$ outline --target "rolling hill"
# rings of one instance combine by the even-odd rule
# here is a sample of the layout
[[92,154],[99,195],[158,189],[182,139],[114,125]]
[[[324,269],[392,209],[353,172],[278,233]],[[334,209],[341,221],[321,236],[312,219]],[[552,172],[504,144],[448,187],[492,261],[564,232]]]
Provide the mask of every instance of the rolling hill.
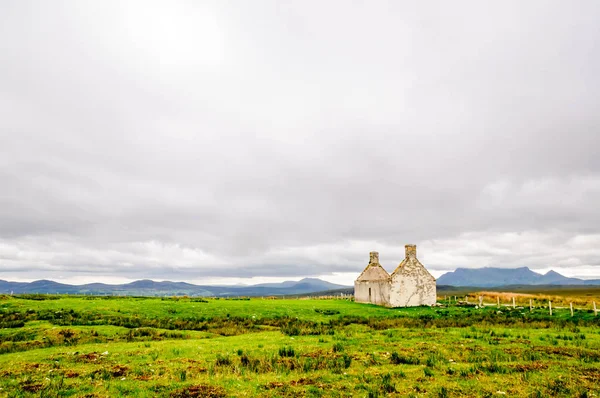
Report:
[[299,281],[292,281],[244,286],[237,285],[231,286],[196,285],[183,282],[140,280],[125,284],[118,285],[95,283],[80,285],[64,284],[48,280],[40,280],[32,282],[12,282],[0,280],[0,293],[8,294],[12,293],[17,294],[38,293],[45,294],[83,294],[106,295],[158,296],[171,295],[207,296],[264,296],[301,294],[346,288],[347,286],[339,285],[314,278],[306,278]]

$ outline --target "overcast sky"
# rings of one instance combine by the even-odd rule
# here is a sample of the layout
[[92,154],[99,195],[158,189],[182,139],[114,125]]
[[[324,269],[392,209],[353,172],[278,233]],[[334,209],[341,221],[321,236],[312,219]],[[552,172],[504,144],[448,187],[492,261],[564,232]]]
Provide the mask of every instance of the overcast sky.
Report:
[[44,278],[73,283],[150,279],[217,283],[256,282],[318,276],[334,282],[351,283],[368,262],[370,250],[379,251],[382,264],[390,271],[402,260],[405,243],[417,243],[419,259],[437,276],[459,267],[528,267],[543,272],[552,269],[569,276],[600,278],[600,16],[598,1],[414,1],[410,2],[382,1],[46,1],[5,0],[0,3],[0,279],[26,281]]

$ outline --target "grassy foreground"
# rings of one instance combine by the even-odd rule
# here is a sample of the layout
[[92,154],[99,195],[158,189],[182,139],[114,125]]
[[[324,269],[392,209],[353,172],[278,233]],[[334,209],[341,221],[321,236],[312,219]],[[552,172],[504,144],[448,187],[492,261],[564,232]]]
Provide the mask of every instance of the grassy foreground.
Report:
[[502,308],[450,307],[389,309],[342,300],[225,300],[182,298],[134,298],[27,296],[16,297],[0,296],[0,396],[73,396],[102,397],[125,396],[154,397],[301,396],[322,397],[349,396],[369,397],[386,396],[530,396],[534,397],[569,396],[587,397],[600,395],[600,319],[590,311],[579,311],[571,318],[569,310],[557,310],[551,318],[544,309]]

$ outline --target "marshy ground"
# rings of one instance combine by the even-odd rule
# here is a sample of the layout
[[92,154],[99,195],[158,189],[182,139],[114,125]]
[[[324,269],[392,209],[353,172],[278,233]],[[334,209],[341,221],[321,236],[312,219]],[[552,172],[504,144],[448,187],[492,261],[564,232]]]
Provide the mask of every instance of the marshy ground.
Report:
[[306,396],[439,396],[600,396],[600,319],[590,310],[577,310],[572,318],[568,309],[557,309],[551,317],[543,307],[530,312],[529,308],[457,306],[426,308],[389,309],[342,300],[303,300],[83,297],[29,295],[17,297],[0,297],[0,395],[9,397],[44,396],[104,397],[123,396],[151,397]]

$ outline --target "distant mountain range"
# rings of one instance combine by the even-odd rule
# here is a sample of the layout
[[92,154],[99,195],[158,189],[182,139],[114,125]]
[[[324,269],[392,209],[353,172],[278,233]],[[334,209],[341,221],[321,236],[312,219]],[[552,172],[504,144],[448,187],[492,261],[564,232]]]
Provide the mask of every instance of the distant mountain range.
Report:
[[302,294],[347,288],[347,286],[335,284],[314,278],[305,278],[299,281],[287,281],[279,283],[269,283],[245,286],[241,285],[227,286],[196,285],[183,282],[171,282],[167,281],[157,282],[150,280],[140,280],[125,284],[117,285],[98,283],[93,283],[82,285],[76,285],[64,284],[48,280],[40,280],[32,282],[11,282],[0,280],[0,293],[11,294],[37,293],[64,294],[75,294],[149,296],[179,295],[198,296],[215,296],[219,297],[238,296],[265,296]]
[[437,285],[466,286],[489,287],[494,287],[510,285],[600,285],[600,279],[586,280],[566,277],[554,271],[550,271],[545,274],[541,274],[533,271],[526,267],[512,269],[485,267],[486,268],[472,269],[458,268],[453,272],[448,272],[437,279]]
[[[32,282],[12,282],[0,280],[0,293],[8,294],[12,293],[17,294],[37,293],[46,294],[74,294],[146,296],[154,296],[177,295],[221,297],[242,296],[276,296],[318,293],[328,294],[353,293],[353,287],[340,285],[328,282],[315,278],[305,278],[299,281],[287,281],[279,283],[267,283],[252,285],[214,286],[210,285],[198,285],[182,282],[140,280],[125,284],[113,284],[93,283],[82,285],[76,285],[64,284],[48,280],[40,280]],[[454,271],[446,273],[437,279],[438,289],[443,290],[449,286],[464,287],[498,287],[512,285],[600,285],[600,279],[588,280],[566,277],[554,271],[542,274],[533,271],[526,267],[511,269],[486,267],[477,269],[458,268]]]

